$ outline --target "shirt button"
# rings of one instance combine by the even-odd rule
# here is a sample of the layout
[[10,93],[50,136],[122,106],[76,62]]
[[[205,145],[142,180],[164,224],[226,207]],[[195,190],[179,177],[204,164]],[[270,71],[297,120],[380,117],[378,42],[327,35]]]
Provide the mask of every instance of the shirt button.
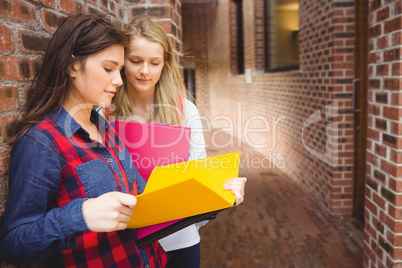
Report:
[[108,162],[112,163],[110,162],[113,162],[113,160],[114,159],[110,158],[109,157]]
[[122,177],[121,176],[120,180],[123,184],[124,182],[124,178]]

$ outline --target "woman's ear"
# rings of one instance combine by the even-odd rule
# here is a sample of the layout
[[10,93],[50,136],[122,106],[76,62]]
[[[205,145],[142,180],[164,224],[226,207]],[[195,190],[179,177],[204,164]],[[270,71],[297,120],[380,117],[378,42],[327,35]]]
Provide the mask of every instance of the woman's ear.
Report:
[[80,62],[75,59],[74,54],[71,59],[70,68],[70,77],[74,78],[78,75],[77,74],[80,70]]

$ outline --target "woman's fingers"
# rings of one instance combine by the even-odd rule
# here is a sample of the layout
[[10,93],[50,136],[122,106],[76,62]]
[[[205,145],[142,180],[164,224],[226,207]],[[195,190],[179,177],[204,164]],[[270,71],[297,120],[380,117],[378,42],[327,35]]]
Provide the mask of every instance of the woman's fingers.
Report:
[[130,215],[132,214],[124,214],[119,211],[112,211],[110,214],[110,218],[111,220],[115,220],[116,222],[120,222],[125,223],[129,221],[130,219]]
[[231,190],[234,195],[235,193],[236,199],[236,205],[238,205],[244,201],[244,195],[245,183],[247,182],[247,178],[243,177],[239,177],[237,178],[233,178],[226,181],[224,185],[223,185],[225,190]]
[[236,198],[235,200],[235,204],[236,206],[243,202],[244,200],[244,195],[245,194],[241,193],[241,191],[236,189],[237,190],[232,190],[232,193],[235,194]]
[[125,215],[129,217],[132,215],[133,211],[133,209],[129,207],[124,206],[123,205],[119,211],[122,215]]
[[122,214],[127,216],[131,216],[133,212],[133,208],[137,205],[137,200],[135,196],[123,193],[117,192],[112,192],[114,193],[109,193],[115,198],[116,206],[115,210]]
[[136,197],[132,195],[119,192],[113,192],[112,194],[116,197],[117,201],[118,201],[122,204],[132,209],[133,208],[136,206],[137,202],[137,201]]
[[83,215],[88,227],[91,231],[102,232],[107,232],[117,230],[121,230],[127,228],[127,222],[129,221],[133,211],[131,209],[135,207],[137,200],[133,195],[117,192],[110,192],[96,198],[86,200],[83,204]]
[[243,177],[239,177],[237,178],[233,178],[226,181],[223,185],[225,190],[238,190],[243,191],[243,195],[244,193],[244,189],[246,181],[247,183],[247,178]]

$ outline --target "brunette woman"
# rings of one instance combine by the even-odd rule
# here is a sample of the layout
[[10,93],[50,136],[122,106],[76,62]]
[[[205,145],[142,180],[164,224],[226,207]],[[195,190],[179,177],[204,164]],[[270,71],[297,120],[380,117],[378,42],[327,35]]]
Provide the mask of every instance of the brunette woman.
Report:
[[9,178],[9,194],[4,214],[0,240],[1,258],[13,264],[40,262],[51,259],[51,267],[164,267],[167,261],[166,254],[157,242],[143,248],[137,248],[135,232],[125,228],[136,202],[135,193],[143,191],[145,182],[131,164],[131,159],[124,146],[108,123],[93,107],[108,108],[118,87],[122,85],[120,73],[124,63],[124,48],[128,42],[125,33],[107,18],[100,15],[73,15],[68,17],[51,38],[40,69],[29,90],[25,106],[20,117],[9,125],[7,131],[12,148]]

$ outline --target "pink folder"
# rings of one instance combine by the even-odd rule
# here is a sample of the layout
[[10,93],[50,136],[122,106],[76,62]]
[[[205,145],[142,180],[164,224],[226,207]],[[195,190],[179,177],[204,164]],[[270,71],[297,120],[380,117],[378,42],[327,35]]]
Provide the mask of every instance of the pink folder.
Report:
[[[166,124],[144,123],[120,120],[116,120],[114,126],[120,138],[124,143],[133,160],[133,162],[141,176],[147,181],[155,166],[159,166],[187,161],[188,157],[191,134],[191,129],[187,127],[164,125]],[[141,228],[137,229],[137,238],[140,239],[179,221],[177,220],[168,222]]]
[[133,162],[140,174],[147,181],[154,167],[164,165],[187,161],[188,159],[189,147],[191,135],[191,129],[187,127],[173,126],[161,124],[130,122],[131,121],[115,120],[115,128],[120,138],[124,142],[127,149],[133,159]]

